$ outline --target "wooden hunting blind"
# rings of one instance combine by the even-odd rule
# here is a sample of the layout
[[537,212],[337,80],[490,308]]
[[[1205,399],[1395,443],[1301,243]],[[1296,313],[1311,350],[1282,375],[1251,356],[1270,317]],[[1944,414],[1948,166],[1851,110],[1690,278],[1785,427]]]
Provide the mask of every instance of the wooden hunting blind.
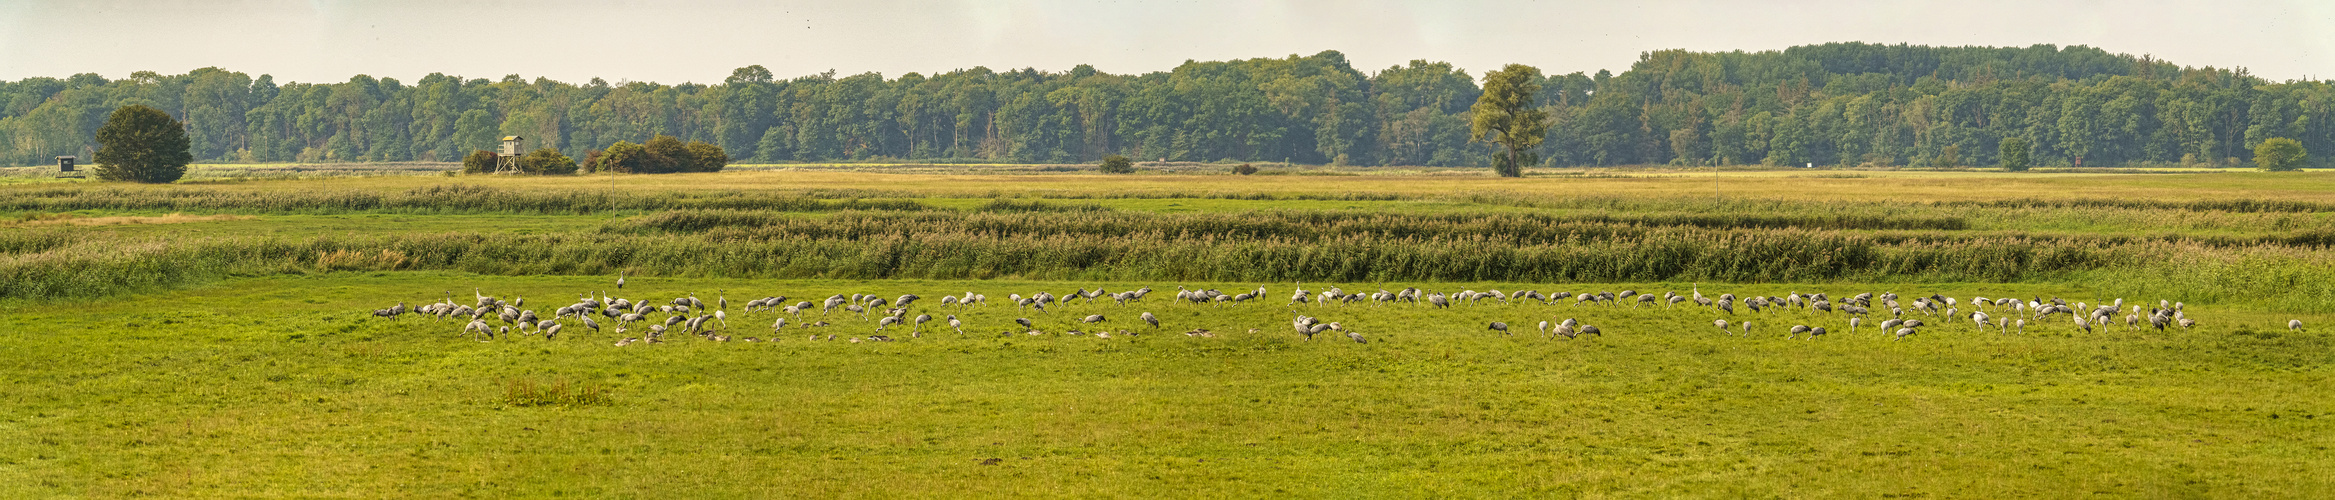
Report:
[[521,153],[521,142],[525,139],[521,136],[513,135],[502,137],[500,149],[497,156],[497,164],[496,173],[519,173],[518,158]]
[[76,168],[77,156],[55,156],[59,169],[58,177],[81,177],[82,175]]

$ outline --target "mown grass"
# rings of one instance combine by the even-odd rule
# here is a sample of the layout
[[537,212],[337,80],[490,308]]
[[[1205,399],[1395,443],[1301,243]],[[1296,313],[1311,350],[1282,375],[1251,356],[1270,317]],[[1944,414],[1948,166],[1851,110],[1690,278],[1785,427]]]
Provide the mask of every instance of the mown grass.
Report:
[[[545,304],[607,285],[602,279],[381,272],[348,276],[245,279],[68,308],[0,304],[0,382],[9,385],[0,427],[0,496],[1285,496],[2305,496],[2330,489],[2330,456],[2329,338],[2270,327],[2285,318],[2237,308],[2191,307],[2206,324],[2194,332],[2078,332],[2056,321],[2015,337],[1940,325],[1906,342],[1844,332],[1837,316],[1765,312],[1753,339],[1716,334],[1709,310],[1483,304],[1429,312],[1415,307],[1300,306],[1306,313],[1352,325],[1372,343],[1288,335],[1283,300],[1228,308],[1173,305],[1158,294],[1139,306],[1077,305],[1044,315],[998,303],[964,312],[971,334],[935,333],[896,342],[805,341],[800,329],[773,342],[709,342],[687,337],[656,346],[610,347],[613,334],[471,342],[434,319],[372,319],[365,310],[475,286]],[[727,290],[734,336],[766,335],[770,314],[739,311],[744,297],[777,294],[814,298],[833,293],[1058,293],[1093,282],[652,280],[636,279],[621,295],[650,299]],[[1125,337],[999,335],[1009,317],[1030,316],[1057,333],[1082,314],[1110,314],[1112,329],[1148,330],[1130,321],[1136,311],[1158,312],[1170,333],[1200,326],[1223,333],[1215,339],[1164,333]],[[1898,291],[2101,299],[2055,286],[1793,284],[1702,289],[1705,293]],[[1609,335],[1564,342],[1483,332],[1483,321],[1528,322],[1570,316],[1603,326]],[[1780,328],[1796,322],[1831,326],[1836,334],[1818,341],[1783,341]],[[542,394],[558,383],[603,388],[593,403]],[[1565,288],[1677,290],[1686,284],[1638,283]],[[1422,284],[1443,291],[1512,287],[1513,283]],[[866,336],[866,322],[833,318],[842,337]]]

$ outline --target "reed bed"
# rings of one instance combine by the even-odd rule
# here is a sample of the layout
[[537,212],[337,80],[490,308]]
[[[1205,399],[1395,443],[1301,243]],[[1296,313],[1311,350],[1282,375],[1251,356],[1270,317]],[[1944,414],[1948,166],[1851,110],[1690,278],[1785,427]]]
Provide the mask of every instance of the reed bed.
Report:
[[[1431,281],[1635,282],[2078,282],[2207,301],[2266,302],[2301,311],[2335,311],[2328,247],[2335,245],[2335,202],[2278,200],[2049,199],[1861,201],[1507,192],[1257,192],[1159,189],[959,192],[871,189],[651,189],[493,186],[461,182],[372,189],[279,189],[258,182],[160,186],[49,186],[0,188],[0,213],[27,221],[66,212],[348,214],[630,215],[587,230],[537,234],[387,232],[304,239],[215,232],[167,237],[124,231],[25,225],[0,232],[0,299],[93,297],[251,275],[409,270],[458,270],[499,275],[633,274],[730,277],[1392,282]],[[1232,199],[1195,212],[1157,213],[1143,199]],[[1272,201],[1354,201],[1349,209],[1321,209],[1283,208]],[[1373,202],[1434,202],[1437,209]],[[968,196],[978,204],[934,201]]]
[[1278,201],[1435,202],[1567,214],[1615,214],[1613,220],[1641,220],[1651,224],[1745,227],[1805,227],[1843,229],[2019,230],[2253,232],[2335,231],[2335,204],[2276,200],[2015,200],[1988,202],[1883,202],[1584,195],[1556,197],[1505,192],[1425,196],[1362,192],[1323,196],[1300,193],[1178,192],[1024,193],[995,192],[964,194],[859,189],[632,191],[621,189],[513,189],[470,184],[440,184],[393,190],[347,189],[290,190],[244,189],[231,185],[128,187],[59,186],[0,189],[0,212],[112,211],[268,214],[338,214],[351,213],[577,215],[695,210],[728,210],[818,213],[855,210],[946,211],[919,200],[968,196],[988,201],[965,210],[979,212],[1107,212],[1109,200],[1200,199],[1267,202]]
[[1419,213],[1372,211],[1273,210],[1226,213],[1156,214],[1083,210],[1072,212],[967,213],[940,211],[885,213],[862,211],[838,212],[829,217],[809,218],[778,212],[720,211],[668,211],[607,225],[602,231],[620,233],[720,231],[720,239],[754,239],[774,235],[810,235],[828,238],[849,238],[912,227],[921,232],[972,232],[1002,236],[1157,234],[1177,240],[1204,237],[1252,238],[1267,237],[1311,238],[1329,235],[1370,234],[1393,238],[1478,236],[1524,242],[1540,242],[1582,238],[1605,238],[1660,227],[1684,227],[1717,230],[1757,229],[1960,230],[1968,225],[1961,219],[1832,215],[1670,214],[1556,214],[1501,212]]
[[2106,245],[2097,240],[2008,237],[1900,238],[1798,228],[1725,230],[1672,227],[1526,242],[1485,232],[1395,235],[1368,231],[1242,236],[1143,231],[1028,234],[975,230],[940,231],[921,225],[882,225],[840,223],[850,234],[820,234],[740,228],[693,234],[666,233],[506,234],[395,234],[294,238],[238,237],[188,240],[157,237],[69,238],[44,235],[11,237],[7,244],[36,252],[0,255],[0,298],[89,297],[238,276],[405,270],[455,270],[492,275],[612,275],[623,269],[636,275],[747,278],[1123,280],[1206,282],[1320,281],[1366,283],[1506,281],[1557,283],[1592,282],[2113,282],[2133,296],[2192,297],[2206,301],[2265,302],[2301,312],[2335,312],[2335,265],[2319,250],[2269,245],[2219,246],[2190,242],[2138,240]]

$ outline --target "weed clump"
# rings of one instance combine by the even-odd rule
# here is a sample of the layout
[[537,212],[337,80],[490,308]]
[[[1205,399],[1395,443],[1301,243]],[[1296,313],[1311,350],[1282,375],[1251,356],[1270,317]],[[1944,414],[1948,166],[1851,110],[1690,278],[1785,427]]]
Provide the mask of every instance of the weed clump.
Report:
[[505,381],[502,401],[504,405],[515,407],[567,407],[612,406],[614,401],[606,386],[591,383],[573,384],[564,379],[546,383],[539,383],[530,379],[521,378]]

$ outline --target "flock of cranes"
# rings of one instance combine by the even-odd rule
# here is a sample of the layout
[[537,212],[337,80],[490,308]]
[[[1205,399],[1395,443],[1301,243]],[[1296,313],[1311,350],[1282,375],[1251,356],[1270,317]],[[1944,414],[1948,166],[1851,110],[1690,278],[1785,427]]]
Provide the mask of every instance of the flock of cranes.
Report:
[[[1728,293],[1707,297],[1696,286],[1687,295],[1667,290],[1658,295],[1634,290],[1582,292],[1469,290],[1447,293],[1410,287],[1398,291],[1350,292],[1338,287],[1312,292],[1299,283],[1285,302],[1296,336],[1309,341],[1322,332],[1337,332],[1359,344],[1370,339],[1343,321],[1325,321],[1300,311],[1299,307],[1328,316],[1340,306],[1417,307],[1439,310],[1493,306],[1566,306],[1565,310],[1592,313],[1601,308],[1661,309],[1668,315],[1709,315],[1711,324],[1724,334],[1751,338],[1761,332],[1754,325],[1801,323],[1765,331],[1783,332],[1786,339],[1814,340],[1837,331],[1853,336],[1875,319],[1871,332],[1900,341],[1928,330],[1952,328],[2014,335],[2062,321],[2071,332],[2121,327],[2127,330],[2193,328],[2198,324],[2181,303],[2161,300],[2152,306],[2115,299],[2097,305],[2060,299],[1917,296],[1867,292],[1837,299],[1824,293],[1738,296]],[[461,323],[460,334],[481,341],[525,335],[556,339],[573,326],[596,333],[613,330],[617,346],[666,342],[669,332],[722,343],[732,340],[730,302],[720,290],[710,304],[692,293],[659,301],[615,297],[604,292],[580,294],[575,302],[551,308],[547,317],[526,306],[526,298],[501,299],[475,289],[472,301],[459,304],[451,291],[438,301],[409,309],[405,303],[372,311],[375,316],[393,318],[410,313]],[[928,325],[964,336],[970,325],[956,313],[989,306],[987,296],[972,291],[941,296],[936,307],[919,313],[920,295],[835,294],[815,302],[774,295],[744,301],[739,317],[759,314],[770,318],[768,342],[790,337],[789,328],[811,340],[834,340],[847,332],[849,342],[888,342],[905,327],[910,338],[922,337]],[[1137,323],[1115,322],[1102,308],[1143,305],[1151,287],[1115,292],[1083,288],[1058,296],[1046,291],[1008,294],[1007,300],[1025,316],[1012,320],[1021,334],[1085,336],[1107,339],[1162,331],[1162,319],[1148,310],[1135,315]],[[1173,301],[1181,305],[1231,309],[1265,299],[1270,291],[1261,287],[1236,293],[1179,287]],[[1604,330],[1574,318],[1549,317],[1536,323],[1541,338],[1603,337]],[[1512,336],[1508,322],[1490,321],[1484,330]],[[1182,332],[1189,336],[1216,337],[1210,329],[1195,328]],[[1495,314],[1532,310],[1507,307],[1484,309]],[[2300,319],[2288,321],[2289,330],[2302,330]],[[999,324],[999,336],[1017,333]],[[621,291],[626,279],[620,274],[616,284]],[[1056,315],[1076,305],[1079,312]],[[745,343],[766,340],[746,335]]]

